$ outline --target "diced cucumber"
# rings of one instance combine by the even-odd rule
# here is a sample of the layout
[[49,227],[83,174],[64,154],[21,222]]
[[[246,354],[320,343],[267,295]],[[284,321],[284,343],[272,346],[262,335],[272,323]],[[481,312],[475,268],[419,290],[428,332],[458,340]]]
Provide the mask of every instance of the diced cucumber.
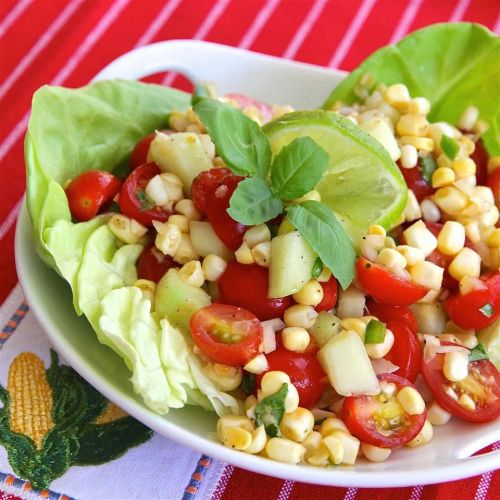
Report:
[[380,391],[378,380],[364,346],[358,334],[353,331],[344,331],[335,335],[322,347],[318,353],[318,359],[323,369],[327,374],[330,382],[337,393],[344,396],[367,395],[377,395]]
[[151,143],[148,155],[148,161],[153,161],[159,166],[162,171],[174,173],[181,179],[186,194],[190,193],[191,186],[194,179],[198,174],[213,167],[212,163],[198,135],[194,133],[188,132],[175,133],[170,135],[164,133],[158,132],[155,138]]
[[340,332],[341,328],[340,319],[331,312],[322,311],[319,314],[313,326],[309,331],[313,336],[317,342],[320,347],[324,346],[330,339],[332,337]]
[[492,363],[500,370],[500,319],[499,319],[488,327],[479,331],[477,334],[478,341],[483,344]]
[[189,226],[191,240],[196,251],[200,256],[204,257],[210,254],[215,254],[227,260],[228,260],[232,257],[232,253],[217,236],[212,226],[209,222],[197,221],[190,221]]
[[284,297],[293,294],[301,289],[311,278],[311,271],[317,256],[317,255],[297,230],[289,233],[279,235],[272,239],[271,244],[271,259],[269,275],[269,287],[268,296],[271,298]]
[[199,309],[211,304],[210,296],[201,288],[187,284],[180,278],[178,270],[174,269],[170,269],[162,278],[157,286],[155,301],[155,310],[159,315],[166,316],[169,321],[174,327],[178,327],[184,334],[189,335],[190,331],[189,323],[192,315]]
[[441,335],[446,329],[447,316],[441,303],[417,303],[410,306],[410,308],[414,315],[418,325],[420,334]]

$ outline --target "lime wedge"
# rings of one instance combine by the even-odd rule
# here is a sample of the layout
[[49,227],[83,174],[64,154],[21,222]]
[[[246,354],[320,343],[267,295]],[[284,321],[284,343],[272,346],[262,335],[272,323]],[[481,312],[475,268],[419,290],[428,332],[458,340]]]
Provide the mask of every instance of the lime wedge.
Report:
[[330,155],[330,167],[316,187],[322,198],[322,202],[328,204],[335,212],[356,245],[371,224],[379,224],[388,230],[397,224],[405,207],[407,195],[407,186],[397,166],[381,144],[347,119],[329,111],[315,110],[294,112],[283,116],[266,125],[264,129],[269,139],[273,154],[277,154],[282,148],[298,137],[308,136],[317,142]]

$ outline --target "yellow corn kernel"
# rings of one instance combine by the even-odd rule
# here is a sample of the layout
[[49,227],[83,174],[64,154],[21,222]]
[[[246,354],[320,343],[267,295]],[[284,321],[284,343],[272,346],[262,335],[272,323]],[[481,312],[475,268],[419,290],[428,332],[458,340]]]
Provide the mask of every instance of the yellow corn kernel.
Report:
[[417,149],[412,145],[408,144],[401,147],[401,167],[408,169],[413,168],[417,165],[418,161],[418,154]]
[[481,241],[481,235],[478,222],[476,221],[472,221],[463,226],[465,227],[465,232],[466,236],[470,239],[472,243],[477,243]]
[[444,269],[429,261],[420,261],[409,268],[410,274],[414,282],[432,290],[440,290],[444,273]]
[[424,252],[425,256],[430,255],[437,247],[437,239],[427,227],[423,221],[417,221],[403,232],[408,245],[418,248]]
[[428,99],[424,97],[419,97],[412,99],[408,102],[407,109],[408,113],[419,115],[427,115],[430,111],[431,106]]
[[486,228],[495,226],[499,220],[500,214],[499,209],[495,205],[491,205],[487,210],[480,214],[478,221],[481,226]]
[[374,224],[376,225],[371,225],[369,226],[367,234],[370,235],[379,235],[384,237],[385,239],[386,235],[386,231],[382,226],[378,225]]
[[238,450],[243,451],[250,447],[252,440],[252,434],[248,431],[239,427],[226,427],[222,434],[222,443],[227,447]]
[[438,167],[434,172],[432,176],[432,188],[439,188],[445,186],[451,185],[455,180],[455,172],[451,168],[445,167]]
[[8,372],[7,389],[11,400],[9,418],[11,431],[28,436],[33,442],[37,449],[41,448],[44,437],[53,428],[52,411],[53,402],[52,395],[52,389],[48,383],[45,368],[41,359],[32,352],[23,352],[16,357],[11,364]]
[[333,464],[337,465],[341,463],[344,459],[344,448],[341,441],[336,437],[332,435],[329,435],[324,438],[322,442],[328,450],[330,459]]
[[135,220],[128,217],[122,214],[115,214],[108,220],[108,227],[117,239],[127,244],[136,244],[147,232],[147,228]]
[[313,431],[309,433],[306,437],[301,443],[306,449],[305,455],[306,459],[309,455],[316,453],[319,449],[321,445],[322,438],[323,436],[317,431]]
[[441,213],[438,207],[430,198],[426,198],[421,202],[420,206],[422,214],[423,219],[427,222],[439,222],[441,218]]
[[271,438],[267,443],[265,448],[266,454],[271,459],[285,463],[296,464],[302,461],[305,453],[305,448],[300,444],[285,438]]
[[256,454],[261,452],[265,448],[267,441],[267,436],[265,430],[264,425],[262,425],[257,428],[251,433],[252,440],[250,446],[245,449],[244,451],[251,454]]
[[168,223],[164,224],[160,223],[154,224],[155,229],[159,232],[156,236],[155,243],[156,247],[163,253],[166,255],[174,256],[181,244],[182,238],[182,234],[180,230],[176,225]]
[[180,264],[185,264],[193,260],[198,260],[199,256],[194,247],[191,239],[189,235],[181,233],[181,240],[179,245],[177,249],[174,254],[173,259]]
[[176,225],[182,233],[184,233],[188,234],[189,232],[189,220],[186,216],[178,214],[172,214],[174,215],[170,215],[167,222]]
[[467,394],[466,395],[465,393],[460,396],[458,400],[458,404],[464,408],[470,411],[474,411],[476,407],[474,400]]
[[361,443],[361,450],[363,454],[369,461],[377,463],[382,462],[388,459],[391,454],[391,448],[384,448],[378,447],[368,443]]
[[299,304],[297,304],[287,309],[284,314],[284,320],[285,324],[289,327],[301,327],[307,329],[311,328],[314,324],[318,316],[318,312],[311,306]]
[[420,249],[412,246],[406,245],[400,245],[396,247],[397,251],[405,258],[407,265],[411,266],[417,263],[425,260],[425,256],[424,252]]
[[363,319],[354,317],[348,317],[341,320],[341,326],[346,330],[352,330],[356,332],[360,336],[363,341],[364,339],[367,323]]
[[500,247],[500,228],[495,228],[489,235],[486,241],[489,247]]
[[319,433],[324,437],[329,436],[332,432],[340,430],[344,432],[349,433],[348,429],[342,420],[338,418],[334,417],[329,417],[322,422],[320,426]]
[[227,266],[227,262],[221,257],[217,255],[213,254],[209,254],[203,259],[202,268],[204,274],[207,280],[213,282],[217,281],[221,277],[225,270]]
[[477,107],[472,105],[466,107],[462,113],[457,124],[458,127],[463,130],[469,131],[473,129],[479,117],[479,111]]
[[203,368],[203,372],[212,380],[219,390],[226,391],[224,392],[235,390],[241,383],[243,373],[240,367],[213,362],[208,362]]
[[317,306],[323,299],[323,289],[320,283],[316,280],[310,280],[304,287],[293,295],[294,300],[300,304],[306,305]]
[[425,410],[425,403],[422,397],[418,391],[412,387],[408,386],[405,386],[397,393],[396,398],[399,403],[405,412],[411,415],[418,415],[422,414]]
[[488,159],[487,168],[489,176],[490,175],[498,168],[500,167],[500,156],[493,156]]
[[258,245],[258,244],[271,241],[271,234],[269,229],[266,224],[261,224],[254,226],[247,230],[244,235],[243,240],[251,249]]
[[425,444],[431,441],[433,436],[433,428],[431,424],[427,418],[424,425],[418,435],[414,439],[404,445],[410,447],[417,447]]
[[296,231],[296,228],[291,224],[287,218],[284,218],[279,227],[278,228],[277,234],[280,235],[286,234],[291,232]]
[[254,429],[253,425],[251,421],[248,417],[244,416],[232,415],[225,415],[227,416],[220,417],[217,423],[217,435],[221,441],[222,440],[223,434],[226,429],[230,427],[237,427],[245,430],[251,433]]
[[309,410],[298,406],[296,410],[290,413],[285,413],[280,424],[280,429],[284,436],[285,437],[299,443],[305,440],[305,439],[313,429],[314,425],[314,416]]
[[475,143],[468,136],[464,135],[462,135],[458,140],[458,142],[460,146],[460,150],[459,155],[468,156],[474,153],[475,149]]
[[384,97],[387,103],[399,109],[403,107],[405,108],[410,100],[410,95],[407,87],[403,84],[392,84],[385,90]]
[[448,352],[444,355],[443,368],[443,373],[447,380],[454,382],[458,382],[464,380],[468,375],[468,370],[469,356],[468,351],[463,350],[465,352],[459,351]]
[[196,208],[193,201],[189,199],[180,199],[175,205],[175,211],[185,216],[190,220],[197,221],[201,221],[201,214]]
[[269,267],[271,259],[271,241],[266,241],[268,242],[263,242],[259,243],[251,249],[251,254],[256,264],[262,267]]
[[397,124],[396,129],[397,133],[401,136],[425,136],[427,133],[429,125],[427,120],[424,116],[420,115],[410,114],[403,114]]
[[438,248],[444,255],[455,255],[464,247],[465,241],[465,229],[463,225],[454,221],[447,221],[439,233],[438,238]]
[[466,295],[476,290],[480,290],[482,289],[486,291],[487,287],[483,281],[475,277],[469,276],[464,276],[459,283],[459,290],[461,295]]
[[437,166],[441,168],[451,168],[452,164],[452,161],[443,153],[441,153],[437,158],[436,163],[437,161]]
[[408,193],[407,202],[403,213],[405,221],[409,222],[418,219],[422,218],[422,215],[419,203],[413,191],[409,189]]
[[476,171],[476,165],[474,161],[470,158],[460,158],[452,161],[452,168],[455,174],[458,179],[470,176],[475,175]]
[[452,214],[456,214],[466,207],[468,202],[468,197],[466,194],[452,186],[447,186],[437,190],[433,197],[433,200],[440,209],[447,213]]
[[433,152],[435,143],[433,139],[425,137],[410,136],[406,135],[399,138],[401,145],[413,145],[417,150],[427,152]]
[[306,452],[305,458],[306,462],[311,465],[318,467],[328,465],[330,457],[330,452],[323,442],[321,442],[317,449],[312,453],[308,455]]
[[385,356],[391,349],[394,344],[394,335],[392,331],[388,329],[386,329],[384,341],[380,343],[369,344],[365,344],[365,349],[368,355],[372,359],[379,359]]
[[394,249],[388,248],[384,248],[379,254],[377,258],[377,263],[378,263],[390,269],[394,268],[396,266],[403,268],[407,267],[407,262],[405,258],[401,253]]
[[329,281],[332,275],[331,270],[329,269],[325,266],[323,266],[323,268],[320,274],[317,278],[317,281],[321,282],[325,282]]
[[428,409],[427,417],[430,423],[436,426],[444,425],[451,419],[451,414],[445,410],[439,405],[434,401]]
[[247,372],[255,374],[260,374],[265,372],[269,370],[269,365],[265,354],[260,353],[245,364],[244,368]]
[[178,132],[182,132],[186,130],[188,123],[185,112],[174,111],[169,114],[169,127]]
[[325,438],[323,440],[333,437],[339,440],[342,445],[343,449],[343,454],[342,463],[349,465],[354,465],[359,452],[360,442],[357,438],[343,431],[339,430],[336,430],[331,433]]
[[301,353],[305,352],[310,342],[310,336],[308,332],[305,328],[299,327],[287,327],[282,330],[282,336],[283,346],[289,351]]
[[238,263],[243,264],[253,264],[255,261],[251,250],[245,242],[243,242],[239,248],[235,251],[235,257]]
[[480,136],[484,135],[489,128],[489,126],[487,122],[481,119],[479,119],[475,124],[473,128],[473,132],[477,135]]
[[265,397],[275,393],[281,388],[283,384],[290,384],[290,377],[285,372],[279,371],[271,371],[266,373],[263,377],[261,381],[261,388],[262,396]]
[[156,290],[156,283],[150,280],[143,279],[139,279],[133,285],[141,290],[143,299],[148,300],[154,305],[155,294]]
[[205,283],[205,278],[200,261],[196,260],[185,263],[179,271],[179,276],[186,284],[191,285],[196,287],[200,287]]
[[466,247],[461,250],[455,257],[448,267],[448,270],[452,277],[459,281],[465,276],[469,276],[478,278],[480,274],[481,264],[481,258],[479,254],[473,250]]

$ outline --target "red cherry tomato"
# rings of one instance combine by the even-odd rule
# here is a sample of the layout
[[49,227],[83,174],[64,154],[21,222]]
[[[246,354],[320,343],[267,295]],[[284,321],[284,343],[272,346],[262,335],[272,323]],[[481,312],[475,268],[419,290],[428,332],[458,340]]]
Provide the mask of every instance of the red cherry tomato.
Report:
[[488,154],[484,146],[482,139],[479,139],[475,144],[475,149],[470,158],[475,162],[476,166],[476,179],[478,185],[486,185],[488,175],[487,172]]
[[[320,399],[327,384],[327,377],[318,361],[315,353],[308,352],[304,353],[298,353],[287,350],[281,344],[280,337],[277,337],[277,349],[266,355],[269,365],[269,371],[282,371],[288,374],[291,381],[297,389],[299,396],[299,404],[301,407],[310,408],[314,407]],[[256,380],[258,388],[264,374],[259,374]]]
[[383,267],[370,261],[363,257],[359,257],[356,263],[356,271],[358,279],[365,292],[372,296],[375,300],[384,304],[393,305],[409,305],[416,302],[426,295],[428,291],[426,288],[411,281],[404,280]]
[[337,283],[336,279],[332,276],[327,282],[320,282],[323,290],[323,299],[315,308],[316,311],[319,312],[332,309],[336,305],[337,301]]
[[200,213],[206,216],[207,212],[208,196],[224,179],[232,174],[230,170],[226,168],[214,168],[200,173],[193,181],[191,189],[191,194],[193,202]]
[[121,183],[117,177],[106,171],[92,170],[83,173],[71,180],[65,190],[72,216],[79,221],[88,221],[97,215],[101,208],[113,199],[115,195],[119,192]]
[[495,199],[496,203],[500,205],[500,168],[496,168],[493,172],[488,178],[486,185],[492,189]]
[[283,316],[285,310],[293,304],[293,300],[290,296],[282,298],[267,298],[269,278],[268,274],[268,269],[257,265],[247,265],[241,264],[235,261],[230,261],[218,282],[218,287],[220,294],[220,298],[223,303],[230,304],[244,308],[250,311],[254,314],[261,320],[266,320]]
[[[444,353],[439,353],[427,362],[423,361],[421,368],[423,376],[433,395],[440,406],[453,415],[464,420],[475,423],[487,422],[500,416],[500,373],[489,360],[481,360],[469,362],[467,379],[459,382],[449,382],[443,374]],[[453,389],[458,398],[465,393],[475,401],[475,409],[471,410],[464,408],[448,393],[449,389]],[[455,345],[448,342],[443,342],[442,345]]]
[[123,183],[120,193],[119,203],[122,213],[131,218],[146,226],[152,225],[152,220],[157,220],[164,223],[168,218],[171,212],[151,204],[146,197],[145,193],[145,189],[149,181],[156,175],[161,173],[159,167],[154,163],[146,163],[133,170]]
[[370,314],[375,316],[381,320],[381,321],[386,323],[394,321],[402,323],[408,326],[415,334],[418,330],[418,325],[414,315],[408,306],[398,306],[382,304],[371,299],[367,302],[366,306]]
[[137,265],[138,279],[145,279],[156,282],[159,282],[165,273],[171,268],[176,268],[181,267],[173,259],[170,255],[165,255],[154,245],[150,245],[144,249],[138,260]]
[[422,171],[420,166],[418,164],[416,167],[409,169],[402,167],[398,161],[399,167],[409,189],[413,191],[416,197],[419,202],[425,198],[432,195],[435,191],[427,182],[422,176]]
[[480,278],[486,284],[485,288],[472,291],[464,295],[457,293],[445,300],[444,307],[451,320],[460,327],[464,329],[480,329],[485,328],[493,323],[500,315],[500,272],[485,275]]
[[253,106],[259,111],[263,118],[263,122],[267,122],[273,119],[273,112],[272,107],[267,104],[257,100],[241,94],[233,93],[231,94],[226,94],[226,96],[224,97],[234,100],[240,108],[245,108]]
[[244,365],[258,354],[263,338],[262,328],[258,319],[250,312],[244,309],[230,305],[222,304],[213,304],[198,310],[191,318],[190,323],[191,333],[194,341],[201,350],[214,361],[231,365]]
[[[352,434],[362,441],[379,447],[390,448],[399,447],[415,438],[422,428],[425,422],[427,412],[417,415],[411,415],[405,412],[394,395],[390,396],[380,394],[375,396],[352,396],[345,398],[342,408],[342,419]],[[399,376],[392,374],[383,374],[378,377],[380,381],[384,381],[395,384],[397,389],[396,394],[404,387],[414,387],[409,381]]]

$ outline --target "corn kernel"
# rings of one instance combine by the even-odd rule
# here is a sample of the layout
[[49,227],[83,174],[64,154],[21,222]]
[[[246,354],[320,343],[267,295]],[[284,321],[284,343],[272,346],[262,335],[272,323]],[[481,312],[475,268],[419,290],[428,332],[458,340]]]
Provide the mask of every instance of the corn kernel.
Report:
[[388,87],[385,91],[384,96],[385,100],[391,105],[398,108],[401,107],[405,107],[410,100],[410,95],[407,87],[403,84],[393,84]]
[[179,271],[179,276],[186,284],[197,287],[201,287],[205,281],[205,277],[202,268],[201,263],[197,260],[186,262]]
[[437,188],[450,185],[455,181],[455,172],[451,168],[445,167],[438,167],[434,172],[432,176],[432,187]]
[[318,316],[318,312],[311,306],[299,304],[297,304],[287,309],[284,314],[284,321],[288,327],[301,327],[307,329],[311,328],[314,324]]
[[456,139],[461,135],[458,129],[457,129],[446,122],[436,122],[430,124],[429,127],[428,134],[433,140],[436,145],[440,145],[443,134],[451,138]]
[[403,233],[405,237],[407,244],[422,250],[426,256],[430,255],[437,247],[437,240],[430,230],[428,229],[423,221],[418,221],[405,230]]
[[337,316],[342,319],[348,317],[359,317],[363,316],[363,312],[365,307],[366,301],[365,295],[360,290],[353,286],[351,286],[346,290],[340,290],[337,306]]
[[137,243],[143,235],[144,236],[147,232],[147,228],[139,223],[134,219],[132,219],[122,214],[115,214],[108,220],[108,227],[117,239],[118,239],[124,243],[131,244]]
[[438,248],[444,255],[455,255],[464,247],[465,241],[465,229],[463,225],[454,221],[447,221],[439,233],[438,238]]
[[306,462],[311,465],[318,467],[320,466],[324,466],[328,465],[330,457],[330,453],[327,447],[321,442],[318,448],[314,452],[308,455],[306,452]]
[[410,267],[409,271],[413,281],[416,283],[433,290],[440,290],[442,284],[444,269],[429,261],[421,261]]
[[456,214],[466,207],[468,202],[468,197],[466,194],[452,186],[447,186],[437,190],[433,197],[433,201],[437,204],[440,209],[447,213],[452,214]]
[[500,228],[495,228],[489,235],[486,241],[489,247],[500,247]]
[[344,448],[341,441],[336,437],[332,435],[324,437],[322,442],[328,450],[330,459],[333,464],[337,465],[341,463],[344,459]]
[[251,444],[244,451],[251,454],[256,454],[261,452],[265,448],[267,440],[267,437],[264,426],[263,424],[252,431],[251,436],[252,437]]
[[401,136],[425,136],[427,133],[429,124],[427,120],[423,115],[406,114],[401,116],[401,117],[397,124],[396,129],[397,133]]
[[156,283],[152,281],[145,279],[139,279],[133,285],[141,290],[143,299],[148,300],[154,305],[155,294],[156,290]]
[[397,393],[396,398],[399,403],[405,412],[411,415],[419,415],[423,413],[426,409],[424,400],[418,391],[412,387],[408,386],[405,386]]
[[423,219],[427,222],[439,222],[441,218],[441,213],[438,206],[428,197],[421,202],[420,206],[422,214]]
[[457,124],[458,127],[463,130],[469,131],[473,129],[479,117],[479,111],[477,107],[472,105],[466,107],[461,115]]
[[427,152],[433,152],[435,143],[433,139],[425,137],[410,136],[406,135],[399,138],[400,142],[402,146],[407,145],[413,145],[417,150]]
[[196,208],[193,201],[189,199],[180,199],[175,205],[175,211],[185,216],[190,220],[199,221],[201,220],[201,214]]
[[157,229],[158,233],[156,237],[155,242],[156,247],[166,255],[174,256],[181,244],[182,238],[182,234],[180,230],[176,225],[168,223],[164,224],[156,224],[153,222],[155,228]]
[[301,327],[287,327],[282,330],[282,334],[283,346],[288,350],[294,352],[302,353],[306,350],[309,345],[310,341],[310,336],[307,330]]
[[277,234],[279,235],[286,234],[291,232],[296,231],[296,228],[291,224],[287,218],[284,218],[278,228]]
[[342,445],[344,453],[342,463],[349,465],[354,465],[357,457],[360,445],[360,441],[355,437],[343,431],[339,430],[336,430],[332,432],[325,438],[323,440],[333,437],[339,440]]
[[473,195],[473,199],[477,199],[488,204],[494,205],[495,204],[495,200],[493,192],[491,188],[486,186],[476,186],[474,189]]
[[232,427],[238,427],[243,429],[249,432],[253,432],[253,425],[251,421],[248,417],[244,416],[231,415],[227,415],[219,418],[217,425],[217,433],[218,437],[222,440],[223,433],[227,428]]
[[262,267],[269,267],[271,259],[271,242],[270,241],[264,242],[258,244],[251,249],[251,254],[256,264]]
[[239,427],[226,427],[222,434],[222,443],[227,447],[243,451],[248,448],[251,444],[252,440],[252,436],[250,432],[246,430]]
[[271,241],[271,234],[269,229],[266,224],[260,224],[255,226],[254,226],[247,230],[244,235],[243,240],[248,246],[251,249],[258,245],[258,244]]
[[404,215],[405,221],[409,222],[418,219],[422,217],[422,215],[419,203],[413,191],[409,189],[408,193],[407,202],[404,211]]
[[455,257],[448,267],[448,270],[452,277],[459,281],[466,276],[479,277],[481,266],[481,256],[473,250],[466,247],[461,250]]
[[380,343],[369,344],[365,344],[365,349],[368,355],[372,359],[379,359],[385,356],[391,349],[394,344],[394,335],[391,330],[387,329],[385,333],[384,341]]
[[451,419],[451,414],[445,410],[439,405],[434,401],[428,409],[427,417],[430,423],[436,426],[444,425]]
[[203,259],[202,268],[204,274],[207,280],[213,282],[218,281],[224,272],[227,266],[227,262],[219,256],[214,254],[209,254]]
[[323,289],[320,283],[316,280],[310,280],[303,288],[293,295],[294,300],[300,304],[306,305],[317,306],[323,299]]
[[265,448],[266,454],[271,459],[285,463],[296,464],[302,461],[305,453],[305,448],[300,444],[285,438],[275,438],[270,439],[267,443]]
[[262,396],[265,397],[275,393],[282,387],[284,383],[290,384],[290,378],[285,372],[279,371],[271,371],[266,373],[263,377],[261,381],[261,386]]
[[369,235],[379,235],[384,237],[385,239],[386,235],[386,231],[382,226],[378,225],[370,225],[367,233]]
[[317,281],[321,282],[325,282],[329,281],[332,275],[331,271],[325,266],[323,266],[323,268],[320,274],[317,278]]
[[173,257],[175,261],[181,264],[184,264],[192,260],[198,260],[199,256],[195,248],[189,235],[181,233],[181,239],[180,243],[175,252]]
[[474,400],[467,394],[466,395],[465,393],[460,396],[458,400],[458,404],[464,408],[470,411],[474,411],[476,407]]
[[477,290],[486,290],[487,288],[486,284],[481,280],[475,277],[469,276],[464,276],[459,283],[459,290],[461,295],[467,295],[467,294]]
[[265,372],[269,370],[269,365],[266,357],[262,352],[249,361],[248,361],[244,368],[247,372],[255,374],[260,374]]
[[431,424],[427,418],[424,425],[418,435],[414,439],[404,445],[410,447],[417,447],[425,444],[431,441],[433,436],[433,428]]
[[391,448],[384,448],[378,447],[368,443],[361,443],[361,450],[363,454],[369,461],[377,463],[382,462],[388,459],[391,454]]
[[467,351],[454,351],[445,353],[444,357],[443,368],[443,373],[447,380],[454,382],[458,382],[467,378],[468,374],[468,370],[469,356]]
[[344,432],[349,433],[348,429],[342,420],[338,418],[334,417],[330,417],[325,419],[320,426],[319,432],[324,438],[330,434],[334,431],[339,430]]
[[427,115],[430,111],[431,106],[429,100],[424,97],[416,97],[418,98],[411,99],[408,103],[408,108],[407,106],[408,113],[420,115]]
[[310,411],[304,408],[298,407],[296,410],[290,413],[285,413],[280,424],[280,429],[284,436],[285,437],[299,443],[303,441],[313,429],[314,425],[314,416]]
[[253,264],[255,261],[251,250],[245,242],[243,242],[239,248],[235,251],[235,257],[238,263],[243,264]]
[[188,234],[189,232],[189,220],[186,216],[178,214],[172,214],[174,215],[170,215],[167,222],[176,225],[182,233],[184,233]]
[[425,260],[425,256],[424,252],[420,249],[412,246],[406,245],[400,245],[396,247],[397,251],[405,258],[407,265],[411,266],[417,263]]
[[321,446],[322,436],[318,431],[313,431],[309,433],[306,437],[301,443],[306,449],[305,456],[306,458],[311,455],[315,453],[319,450]]
[[481,235],[478,222],[476,221],[472,221],[463,226],[465,227],[465,231],[466,237],[470,239],[472,243],[477,243],[481,241]]
[[366,332],[367,323],[360,318],[349,317],[341,320],[341,326],[346,330],[352,330],[356,332],[364,342],[365,330]]
[[452,161],[452,168],[455,174],[458,179],[471,176],[476,174],[476,165],[474,161],[470,158],[460,158]]
[[403,268],[407,267],[407,262],[405,258],[401,253],[394,249],[384,248],[379,254],[377,258],[377,263],[378,263],[390,269],[396,266],[399,266]]

